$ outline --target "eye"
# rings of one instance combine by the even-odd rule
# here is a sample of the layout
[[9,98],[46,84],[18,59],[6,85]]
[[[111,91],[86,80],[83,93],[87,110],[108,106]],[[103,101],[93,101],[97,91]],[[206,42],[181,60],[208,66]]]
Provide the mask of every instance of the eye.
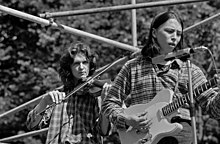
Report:
[[75,62],[74,61],[73,66],[77,66],[80,65],[80,62]]
[[85,65],[86,65],[90,62],[86,61],[81,62]]
[[177,31],[177,36],[181,37],[182,33],[181,31]]
[[75,62],[74,61],[73,66],[78,66],[82,63],[84,65],[88,65],[89,62],[87,61],[83,61],[79,62]]
[[166,31],[166,32],[170,34],[174,33],[175,31],[175,30],[168,28],[164,30]]

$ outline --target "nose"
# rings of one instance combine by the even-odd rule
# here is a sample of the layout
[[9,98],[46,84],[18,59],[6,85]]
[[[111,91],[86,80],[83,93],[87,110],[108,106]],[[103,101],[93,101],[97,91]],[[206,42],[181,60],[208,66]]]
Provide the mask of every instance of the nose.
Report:
[[177,40],[177,33],[176,32],[174,33],[173,34],[172,36],[171,39],[173,42]]
[[82,61],[79,65],[79,68],[82,69],[83,69],[83,65]]

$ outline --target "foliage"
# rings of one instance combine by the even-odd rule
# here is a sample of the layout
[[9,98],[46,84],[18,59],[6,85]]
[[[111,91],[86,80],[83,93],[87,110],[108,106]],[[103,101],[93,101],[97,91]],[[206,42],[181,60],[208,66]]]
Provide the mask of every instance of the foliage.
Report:
[[[60,79],[57,73],[58,63],[61,52],[73,41],[81,40],[87,43],[95,50],[99,53],[99,59],[98,63],[100,67],[113,61],[129,53],[125,50],[120,49],[111,45],[88,38],[70,34],[57,29],[54,29],[49,26],[45,26],[6,14],[2,11],[0,22],[0,88],[0,113],[7,111],[41,95],[61,85]],[[90,33],[127,44],[132,45],[131,22],[131,11],[126,10],[124,11],[119,11],[73,16],[54,18],[55,22],[62,24]],[[149,30],[151,20],[157,13],[169,9],[176,10],[181,14],[186,28],[210,17],[216,14],[220,6],[220,2],[213,0],[208,2],[176,5],[170,6],[165,6],[137,9],[137,24],[138,44],[139,48],[143,45]],[[84,9],[131,4],[125,0],[118,1],[116,0],[63,0],[13,0],[9,1],[5,0],[0,0],[1,5],[33,15],[37,17],[40,13],[49,12],[53,12]],[[194,47],[202,45],[207,47],[212,51],[217,67],[220,67],[219,58],[220,48],[220,21],[216,19],[204,25],[185,33],[185,47]],[[34,106],[30,106],[15,115],[9,117],[5,117],[0,120],[0,128],[1,126],[0,137],[2,138],[22,133],[27,132],[25,124],[27,113]],[[204,71],[208,78],[212,77],[215,72],[210,54],[202,52],[194,56],[194,60]],[[41,143],[45,136],[39,136],[20,140],[14,143]],[[216,137],[219,137],[219,130],[211,130],[217,127],[218,122],[213,120],[203,134],[208,138],[209,134],[207,131],[213,131]],[[109,73],[111,77],[114,77],[115,73],[119,68],[114,66]],[[151,0],[137,0],[137,3],[150,2],[154,2]],[[113,139],[107,137],[106,141]],[[204,139],[199,142],[205,143]],[[202,117],[202,122],[206,121]]]

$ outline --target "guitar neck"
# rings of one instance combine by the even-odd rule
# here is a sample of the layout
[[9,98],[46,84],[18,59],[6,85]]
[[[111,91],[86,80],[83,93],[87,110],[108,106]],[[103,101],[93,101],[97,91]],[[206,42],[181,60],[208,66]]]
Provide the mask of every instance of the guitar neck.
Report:
[[[182,96],[183,97],[178,98],[164,107],[162,109],[163,115],[166,116],[173,112],[182,106],[186,103],[190,101],[189,95],[188,93]],[[214,78],[205,83],[199,86],[193,91],[193,95],[196,96],[200,95],[200,94],[209,89],[213,86],[215,86],[217,84],[217,80]]]

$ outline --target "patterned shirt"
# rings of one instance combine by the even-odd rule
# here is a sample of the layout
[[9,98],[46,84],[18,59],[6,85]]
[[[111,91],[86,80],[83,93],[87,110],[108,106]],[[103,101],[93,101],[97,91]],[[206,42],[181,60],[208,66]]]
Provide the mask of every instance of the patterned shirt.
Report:
[[[102,109],[106,116],[108,116],[111,122],[118,128],[126,128],[124,116],[120,115],[124,112],[123,103],[128,107],[132,105],[138,104],[142,104],[150,102],[154,98],[157,93],[165,88],[170,89],[174,91],[174,99],[180,97],[188,92],[188,74],[187,63],[179,60],[176,60],[171,64],[167,66],[162,66],[154,64],[146,58],[140,56],[136,58],[129,61],[124,65],[119,73],[116,78],[102,106]],[[196,102],[202,107],[203,111],[209,112],[212,117],[219,118],[220,116],[220,99],[219,94],[211,88],[195,97]],[[207,82],[207,80],[200,68],[193,64],[192,64],[191,68],[192,72],[192,85],[193,89]],[[177,83],[178,81],[178,87],[176,88]]]
[[[42,126],[43,121],[45,121],[50,120],[49,125],[49,130],[48,130],[46,143],[49,144],[63,144],[67,142],[67,143],[74,144],[100,144],[101,142],[101,132],[99,123],[98,119],[100,116],[98,103],[97,96],[96,98],[87,94],[88,95],[75,95],[70,97],[67,101],[57,105],[50,110],[45,113],[44,116],[38,126]],[[27,125],[30,129],[31,122],[32,123],[36,117],[35,113],[33,110],[29,113],[28,117]]]

